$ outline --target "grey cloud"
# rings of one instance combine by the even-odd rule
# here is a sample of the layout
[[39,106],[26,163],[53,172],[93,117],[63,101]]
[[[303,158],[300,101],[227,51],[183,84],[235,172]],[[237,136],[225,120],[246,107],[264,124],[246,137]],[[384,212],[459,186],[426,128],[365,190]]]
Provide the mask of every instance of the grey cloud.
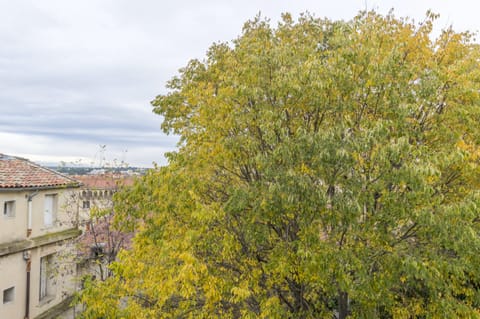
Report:
[[[55,157],[87,157],[94,154],[99,145],[107,144],[107,148],[118,157],[126,149],[131,163],[149,165],[154,161],[164,163],[163,152],[175,149],[177,137],[164,135],[160,129],[161,117],[152,114],[149,102],[157,95],[166,92],[165,83],[192,58],[203,59],[209,46],[215,41],[229,41],[240,35],[243,23],[260,12],[265,16],[272,18],[272,25],[279,19],[280,13],[288,11],[295,15],[308,9],[319,17],[328,16],[334,19],[349,19],[366,6],[364,1],[354,0],[332,2],[311,0],[275,0],[255,1],[251,0],[231,2],[220,0],[193,1],[189,0],[168,1],[146,0],[91,0],[75,1],[53,0],[0,0],[0,152]],[[391,0],[382,7],[374,2],[369,6],[378,7],[385,12],[392,6],[399,7],[399,14],[422,17],[428,8],[439,6],[439,12],[456,19],[454,23],[475,23],[470,29],[478,29],[475,12],[465,0],[458,0],[453,7],[435,1]],[[458,19],[462,7],[469,8],[468,19]]]

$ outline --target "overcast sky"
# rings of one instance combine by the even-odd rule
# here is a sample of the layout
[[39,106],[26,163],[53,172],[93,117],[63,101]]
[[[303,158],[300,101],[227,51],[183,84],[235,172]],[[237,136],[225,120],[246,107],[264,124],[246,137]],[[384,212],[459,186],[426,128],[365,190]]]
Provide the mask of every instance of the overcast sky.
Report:
[[[189,0],[164,1],[144,0],[35,0],[0,0],[0,153],[27,157],[33,161],[99,163],[104,155],[109,162],[116,159],[133,165],[151,167],[153,162],[166,165],[163,153],[175,149],[176,137],[163,134],[160,130],[161,118],[151,112],[150,102],[156,95],[166,93],[165,83],[192,58],[203,58],[209,46],[215,41],[229,41],[240,35],[243,23],[260,12],[275,23],[283,12],[291,12],[295,17],[307,10],[316,16],[334,19],[350,19],[360,10],[371,8],[383,13],[394,7],[397,16],[409,16],[421,21],[429,8],[442,15],[437,24],[438,29],[452,24],[456,30],[480,30],[479,5],[476,0],[439,1],[435,0],[398,0],[394,1],[338,0],[245,0],[241,1]],[[107,145],[102,152],[100,145]]]

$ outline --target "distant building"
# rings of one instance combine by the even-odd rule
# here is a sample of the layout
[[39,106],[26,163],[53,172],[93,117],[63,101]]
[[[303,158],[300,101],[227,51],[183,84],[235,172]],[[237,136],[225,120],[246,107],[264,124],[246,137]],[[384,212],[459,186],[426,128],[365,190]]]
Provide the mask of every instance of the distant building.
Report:
[[90,227],[88,225],[91,221],[91,209],[113,209],[113,203],[112,198],[115,192],[122,186],[129,186],[133,184],[134,177],[115,173],[104,173],[100,174],[74,175],[70,177],[80,182],[81,186],[78,192],[79,204],[79,218],[80,226]]
[[[111,275],[111,271],[107,266],[114,261],[120,249],[125,249],[129,247],[133,234],[119,231],[113,228],[112,223],[115,214],[114,210],[113,195],[122,187],[132,185],[135,177],[117,173],[104,173],[106,174],[78,175],[71,177],[81,182],[81,187],[78,191],[79,221],[79,225],[84,232],[79,241],[79,256],[81,260],[79,270],[83,275],[92,275],[97,279],[104,280]],[[95,214],[91,213],[95,210]]]
[[69,203],[79,183],[74,179],[38,165],[22,158],[0,154],[0,204],[3,211],[0,220],[0,319],[34,319],[53,318],[68,306],[71,295],[75,287],[74,280],[76,276],[75,251],[71,243],[81,233],[78,229],[78,207]]

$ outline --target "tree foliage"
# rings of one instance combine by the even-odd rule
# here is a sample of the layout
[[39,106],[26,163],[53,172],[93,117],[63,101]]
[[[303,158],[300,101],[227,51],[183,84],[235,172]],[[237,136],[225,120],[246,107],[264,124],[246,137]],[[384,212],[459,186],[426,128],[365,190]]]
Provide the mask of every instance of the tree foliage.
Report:
[[351,316],[357,318],[480,318],[480,263],[479,124],[479,51],[470,34],[446,29],[434,40],[431,29],[436,16],[430,13],[422,23],[364,11],[350,21],[332,21],[303,14],[296,22],[286,13],[276,28],[259,16],[245,24],[241,36],[231,43],[212,44],[204,61],[192,60],[168,84],[170,92],[153,100],[155,113],[163,116],[163,131],[180,135],[179,151],[169,154],[169,165],[150,171],[130,192],[117,195],[120,225],[140,230],[131,251],[123,251],[112,268],[115,275],[103,283],[90,283],[81,297],[87,306],[84,318],[326,318]]

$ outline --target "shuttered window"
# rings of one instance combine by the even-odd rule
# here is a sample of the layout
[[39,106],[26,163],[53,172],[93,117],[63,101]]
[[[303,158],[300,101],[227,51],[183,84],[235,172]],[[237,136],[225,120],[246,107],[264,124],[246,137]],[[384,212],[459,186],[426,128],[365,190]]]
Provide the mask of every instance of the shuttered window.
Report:
[[44,208],[44,225],[47,227],[53,226],[56,218],[57,198],[57,194],[48,194],[50,195],[45,195]]

